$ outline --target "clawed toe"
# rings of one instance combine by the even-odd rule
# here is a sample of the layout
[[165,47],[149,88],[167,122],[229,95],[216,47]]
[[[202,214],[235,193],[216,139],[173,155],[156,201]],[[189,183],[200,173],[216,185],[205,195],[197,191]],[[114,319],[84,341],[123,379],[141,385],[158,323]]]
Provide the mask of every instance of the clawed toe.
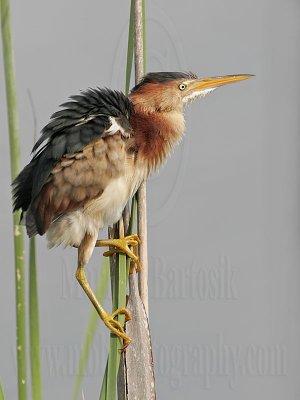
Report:
[[[141,270],[141,265],[139,259],[137,250],[137,246],[141,243],[140,239],[137,234],[133,234],[122,238],[117,239],[99,240],[96,243],[96,247],[107,246],[111,247],[110,250],[104,252],[103,255],[108,257],[113,255],[117,253],[124,253],[130,258],[132,262],[136,264],[136,270],[139,271]],[[132,251],[129,246],[130,246],[134,249]],[[131,265],[131,272],[133,270]]]
[[125,322],[130,321],[131,317],[128,311],[124,308],[120,308],[111,314],[106,314],[106,315],[103,320],[105,324],[111,332],[117,336],[121,339],[123,339],[123,345],[122,350],[123,350],[130,344],[131,340],[132,339],[128,336],[127,336],[124,330],[119,321],[116,321],[114,318],[121,314],[125,315]]

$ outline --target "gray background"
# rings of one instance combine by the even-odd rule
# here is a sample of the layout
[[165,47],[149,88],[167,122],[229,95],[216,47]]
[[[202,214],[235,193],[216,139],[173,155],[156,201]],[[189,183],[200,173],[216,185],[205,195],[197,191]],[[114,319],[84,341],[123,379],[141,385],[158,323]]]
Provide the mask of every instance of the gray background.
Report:
[[[256,73],[255,79],[226,87],[191,105],[187,113],[186,137],[164,168],[149,181],[150,314],[156,371],[158,399],[203,399],[207,400],[300,399],[299,372],[300,365],[299,268],[299,134],[300,8],[297,0],[239,0],[175,1],[147,2],[147,70],[191,70],[201,75]],[[108,86],[123,90],[124,82],[129,1],[36,1],[18,2],[13,0],[12,8],[22,147],[22,165],[28,162],[33,140],[33,120],[27,90],[31,91],[37,114],[39,131],[47,122],[50,114],[70,95],[90,86]],[[80,348],[91,306],[74,280],[76,251],[59,249],[48,251],[44,238],[38,238],[38,266],[44,399],[71,399]],[[3,76],[1,71],[0,143],[1,165],[0,249],[1,253],[0,306],[1,335],[0,346],[0,378],[9,400],[16,399],[14,280],[8,143]],[[83,388],[86,399],[97,399],[106,357],[108,335],[99,322],[99,331],[87,370]],[[88,268],[94,286],[101,263],[101,251],[97,250]]]

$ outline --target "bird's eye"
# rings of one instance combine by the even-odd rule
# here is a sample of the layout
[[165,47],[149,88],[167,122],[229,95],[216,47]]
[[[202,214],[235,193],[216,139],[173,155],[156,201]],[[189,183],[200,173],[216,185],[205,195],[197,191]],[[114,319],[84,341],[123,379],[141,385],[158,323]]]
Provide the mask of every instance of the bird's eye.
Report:
[[181,91],[185,89],[187,85],[183,83],[181,83],[180,85],[179,83],[179,88]]

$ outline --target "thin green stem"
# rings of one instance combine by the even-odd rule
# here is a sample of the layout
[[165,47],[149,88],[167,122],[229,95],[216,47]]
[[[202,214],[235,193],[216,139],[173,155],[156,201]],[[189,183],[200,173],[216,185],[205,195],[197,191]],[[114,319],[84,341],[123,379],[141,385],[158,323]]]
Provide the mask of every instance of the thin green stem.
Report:
[[[115,400],[117,391],[117,380],[120,362],[122,344],[119,338],[113,334],[111,334],[110,339],[109,353],[102,385],[100,395],[100,400]],[[113,311],[120,307],[126,307],[126,295],[128,275],[126,255],[117,254],[115,263],[111,259],[112,298],[112,307]],[[119,315],[118,320],[124,327],[125,319],[124,315]]]
[[[100,394],[100,400],[116,400],[117,384],[117,380],[120,362],[121,352],[121,340],[114,335],[111,335],[109,353],[106,367]],[[114,311],[119,307],[126,307],[126,298],[127,284],[129,268],[129,264],[125,255],[119,254],[116,258],[115,269],[111,275],[112,277],[112,306]],[[134,0],[131,0],[130,17],[129,23],[127,56],[125,92],[127,95],[129,91],[132,68],[134,48]],[[118,320],[123,326],[125,322],[123,315],[119,315]]]
[[126,234],[131,235],[133,233],[133,229],[135,221],[136,214],[137,208],[137,200],[135,195],[132,199],[131,206],[130,220],[129,222],[128,233]]
[[[117,380],[120,362],[122,344],[119,338],[112,334],[110,340],[110,344],[108,362],[107,368],[106,397],[107,400],[116,400]],[[126,296],[127,280],[126,255],[120,254],[117,256],[116,269],[114,276],[113,291],[112,295],[113,311],[120,307],[126,307]],[[119,315],[118,320],[124,327],[125,319],[124,315]]]
[[30,357],[31,377],[32,399],[35,400],[42,400],[42,378],[41,373],[40,350],[39,316],[38,299],[37,274],[36,267],[36,251],[35,238],[31,238],[30,241],[29,266],[29,317],[30,339]]
[[0,400],[4,400],[5,399],[3,389],[1,383],[0,385]]
[[108,365],[108,359],[107,359],[105,371],[103,379],[102,384],[100,395],[100,396],[99,400],[104,400],[108,399],[107,394],[107,383]]
[[[13,47],[10,10],[10,5],[9,0],[0,0],[1,19],[2,41],[7,103],[10,148],[11,170],[11,177],[14,179],[19,171],[20,157],[19,130],[17,108],[16,82],[15,75]],[[18,390],[19,400],[26,400],[27,396],[26,356],[26,330],[25,307],[25,285],[24,262],[24,250],[23,231],[19,224],[19,216],[16,212],[13,217],[13,222],[15,261],[16,314],[16,336],[17,358],[18,382]]]
[[126,66],[126,75],[125,92],[126,96],[129,92],[130,84],[132,69],[133,62],[134,46],[134,0],[131,0],[130,13],[129,27],[128,38],[127,59]]

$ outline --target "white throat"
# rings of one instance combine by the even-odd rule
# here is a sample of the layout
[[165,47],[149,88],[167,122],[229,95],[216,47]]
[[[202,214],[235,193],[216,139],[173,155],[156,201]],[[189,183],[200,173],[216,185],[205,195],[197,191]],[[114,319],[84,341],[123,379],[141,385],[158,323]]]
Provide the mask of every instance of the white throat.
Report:
[[184,96],[183,103],[185,104],[189,103],[195,99],[199,97],[201,97],[200,98],[205,96],[209,93],[215,90],[217,88],[209,88],[200,91],[196,91],[185,97]]

